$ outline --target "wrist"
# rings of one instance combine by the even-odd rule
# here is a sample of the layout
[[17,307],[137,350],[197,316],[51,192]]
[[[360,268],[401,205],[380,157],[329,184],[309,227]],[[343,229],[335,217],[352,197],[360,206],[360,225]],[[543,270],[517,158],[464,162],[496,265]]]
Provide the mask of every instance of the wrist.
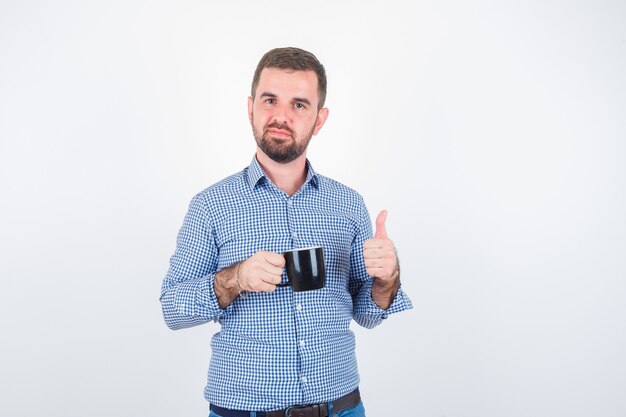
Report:
[[399,276],[398,275],[388,280],[384,280],[380,278],[374,277],[372,285],[373,288],[382,292],[394,292],[398,288],[400,283]]
[[399,285],[400,277],[400,273],[399,264],[397,263],[394,270],[388,278],[373,277],[373,285],[380,289],[388,289],[393,288]]
[[371,294],[374,303],[384,310],[388,309],[393,302],[400,287],[400,279],[399,266],[396,264],[396,268],[390,279],[383,279],[375,277],[374,278],[372,283]]
[[243,263],[243,261],[237,264],[235,270],[235,279],[236,289],[238,293],[239,296],[244,298],[247,296],[247,292],[243,289],[241,285],[240,280],[241,274],[240,276],[241,271],[241,267]]

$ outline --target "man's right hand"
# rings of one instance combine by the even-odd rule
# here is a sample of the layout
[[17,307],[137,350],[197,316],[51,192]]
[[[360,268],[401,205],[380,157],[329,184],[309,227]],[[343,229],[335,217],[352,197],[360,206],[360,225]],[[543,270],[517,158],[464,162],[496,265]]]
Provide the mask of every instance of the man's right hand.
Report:
[[239,271],[238,282],[240,290],[254,292],[272,292],[276,289],[276,285],[280,283],[285,261],[283,255],[272,252],[264,251],[258,251],[254,255],[242,262],[239,267]]
[[259,292],[273,292],[280,282],[285,262],[283,255],[266,251],[259,251],[249,258],[239,263],[226,268],[218,272],[215,277],[214,284],[214,290],[221,308],[226,308],[232,301],[238,297],[240,291]]

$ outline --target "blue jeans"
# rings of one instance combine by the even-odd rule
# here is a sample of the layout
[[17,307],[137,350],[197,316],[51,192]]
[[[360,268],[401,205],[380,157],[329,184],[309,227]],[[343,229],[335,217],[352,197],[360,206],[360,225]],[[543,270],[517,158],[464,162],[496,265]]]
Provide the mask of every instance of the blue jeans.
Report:
[[363,402],[362,404],[362,400],[358,405],[350,409],[345,410],[338,413],[334,413],[332,417],[366,417]]
[[[338,413],[333,413],[333,417],[366,417],[364,407],[362,401],[358,405],[350,409],[347,409]],[[211,411],[208,417],[222,417],[212,411]],[[255,417],[257,416],[251,415],[251,417]]]

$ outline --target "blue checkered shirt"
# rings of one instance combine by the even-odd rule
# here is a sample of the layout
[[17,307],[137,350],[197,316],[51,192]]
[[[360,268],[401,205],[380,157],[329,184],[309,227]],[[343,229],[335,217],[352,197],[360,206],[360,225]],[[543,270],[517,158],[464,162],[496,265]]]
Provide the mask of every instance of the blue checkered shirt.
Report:
[[[254,157],[250,166],[201,192],[193,198],[178,237],[176,249],[162,287],[161,300],[165,321],[171,329],[180,329],[216,320],[222,329],[211,338],[212,354],[204,396],[210,403],[230,409],[265,411],[285,408],[291,405],[327,402],[340,397],[356,389],[359,381],[355,352],[355,339],[349,325],[352,319],[368,329],[378,325],[389,315],[412,307],[409,298],[400,290],[388,310],[382,310],[371,299],[372,278],[366,273],[363,256],[363,242],[372,236],[371,222],[361,196],[353,190],[333,180],[315,173],[308,161],[308,177],[300,190],[291,197],[273,185]],[[280,253],[293,248],[319,246],[324,247],[327,281],[324,289],[296,293],[289,287],[280,287],[271,293],[252,293],[236,299],[225,309],[220,308],[214,290],[214,277],[217,272],[262,250]],[[283,283],[288,280],[283,272]]]

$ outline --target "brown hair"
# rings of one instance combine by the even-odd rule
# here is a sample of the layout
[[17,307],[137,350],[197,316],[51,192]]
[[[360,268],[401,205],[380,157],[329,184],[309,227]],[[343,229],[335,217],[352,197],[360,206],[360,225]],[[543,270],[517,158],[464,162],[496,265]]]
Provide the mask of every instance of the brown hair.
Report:
[[316,73],[318,82],[318,110],[322,108],[326,97],[327,81],[324,67],[312,53],[295,47],[287,47],[283,48],[276,48],[269,51],[263,56],[259,62],[255,71],[252,83],[251,94],[254,99],[262,70],[265,68],[274,68],[298,71],[304,71],[311,70]]

